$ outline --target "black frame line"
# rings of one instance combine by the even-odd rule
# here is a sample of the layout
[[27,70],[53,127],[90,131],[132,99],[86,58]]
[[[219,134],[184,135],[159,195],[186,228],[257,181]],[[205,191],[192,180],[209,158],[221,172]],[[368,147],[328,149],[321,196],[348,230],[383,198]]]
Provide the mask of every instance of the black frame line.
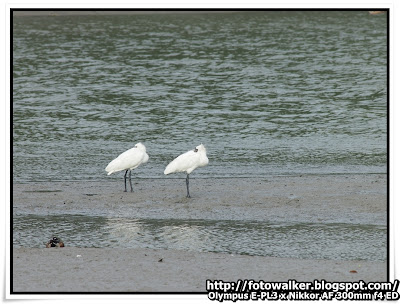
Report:
[[[14,17],[12,13],[22,11],[40,11],[49,12],[72,11],[108,12],[125,11],[133,11],[154,13],[161,12],[175,12],[179,13],[184,12],[203,12],[208,13],[225,11],[228,12],[246,12],[269,11],[385,11],[387,18],[387,114],[387,187],[387,277],[386,282],[390,281],[390,191],[390,118],[390,24],[390,8],[270,8],[250,8],[252,9],[234,8],[200,9],[174,8],[137,8],[139,9],[131,8],[10,8],[10,118],[10,136],[13,132],[13,119],[12,115],[13,111],[13,67],[12,63],[13,55],[13,23]],[[172,292],[168,291],[164,292],[48,292],[13,292],[13,247],[12,247],[13,233],[12,227],[13,221],[13,212],[12,200],[10,202],[10,283],[10,295],[78,295],[82,294],[87,295],[189,295],[204,295],[208,292]],[[13,181],[13,162],[10,160],[10,180]],[[10,182],[10,198],[12,199],[12,195],[13,186]],[[10,150],[11,156],[13,156],[13,146],[11,141]]]

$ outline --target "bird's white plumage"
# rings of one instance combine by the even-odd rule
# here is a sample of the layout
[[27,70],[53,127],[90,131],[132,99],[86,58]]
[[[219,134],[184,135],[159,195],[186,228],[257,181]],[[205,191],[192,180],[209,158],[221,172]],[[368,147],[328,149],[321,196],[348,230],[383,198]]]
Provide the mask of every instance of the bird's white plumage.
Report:
[[192,150],[182,154],[169,163],[164,172],[165,176],[171,173],[181,172],[185,172],[189,175],[195,168],[202,167],[207,165],[209,161],[206,154],[206,148],[202,145],[197,146],[195,150]]
[[117,172],[128,169],[132,170],[136,168],[141,164],[147,162],[149,158],[148,154],[146,152],[146,147],[141,143],[137,143],[134,147],[126,151],[121,154],[115,159],[109,163],[105,169],[108,173],[110,175],[115,172]]

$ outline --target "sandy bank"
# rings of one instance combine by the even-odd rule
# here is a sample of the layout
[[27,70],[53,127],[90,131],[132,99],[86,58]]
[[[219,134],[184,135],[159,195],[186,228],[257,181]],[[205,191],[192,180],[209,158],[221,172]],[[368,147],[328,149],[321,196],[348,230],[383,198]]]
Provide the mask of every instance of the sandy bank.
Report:
[[119,217],[154,218],[225,220],[284,221],[330,223],[372,224],[385,225],[387,221],[387,184],[386,175],[374,175],[289,176],[265,178],[191,179],[190,186],[192,198],[187,199],[184,175],[179,179],[134,179],[134,193],[123,193],[123,177],[118,175],[106,182],[55,182],[20,184],[13,184],[13,214],[75,214]]
[[[71,248],[45,249],[22,248],[14,249],[13,262],[13,284],[14,292],[171,292],[205,292],[206,279],[232,281],[240,279],[249,279],[269,281],[286,281],[293,278],[299,281],[312,281],[316,279],[323,279],[333,281],[356,281],[361,279],[367,282],[372,281],[384,281],[386,277],[386,264],[378,262],[349,261],[306,260],[222,254],[212,253],[201,253],[171,250]],[[349,272],[356,269],[357,273]]]
[[[186,188],[184,176],[178,179],[134,179],[134,193],[123,193],[123,177],[116,176],[108,181],[73,182],[54,182],[19,184],[13,184],[13,214],[57,215],[80,214],[78,215],[164,219],[251,220],[255,221],[369,224],[385,225],[387,217],[387,185],[386,174],[367,175],[288,176],[264,178],[191,179],[191,199],[185,198]],[[13,279],[14,291],[26,291],[125,292],[205,292],[205,279],[217,279],[233,281],[240,279],[249,279],[271,281],[284,281],[291,279],[306,281],[321,279],[336,281],[385,281],[387,275],[386,262],[299,259],[236,255],[168,250],[100,248],[80,248],[66,247],[61,249],[31,248],[13,248]],[[354,269],[358,273],[349,273]]]

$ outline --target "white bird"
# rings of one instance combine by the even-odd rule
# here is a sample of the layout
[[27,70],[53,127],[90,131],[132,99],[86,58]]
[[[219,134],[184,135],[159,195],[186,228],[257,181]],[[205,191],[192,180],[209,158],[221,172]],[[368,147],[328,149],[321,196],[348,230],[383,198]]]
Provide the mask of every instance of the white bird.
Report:
[[187,198],[190,198],[189,189],[189,174],[198,167],[202,167],[207,165],[209,161],[206,154],[206,148],[201,144],[194,149],[182,154],[169,163],[164,172],[165,176],[171,173],[182,172],[186,172],[187,174],[186,180],[187,192]]
[[127,192],[126,183],[128,169],[129,171],[129,180],[132,193],[133,191],[131,179],[131,170],[137,168],[140,164],[148,162],[149,157],[146,151],[146,147],[141,143],[137,143],[134,147],[122,153],[115,159],[109,163],[105,170],[110,175],[115,172],[120,172],[118,171],[126,170],[124,175],[125,187],[125,192]]

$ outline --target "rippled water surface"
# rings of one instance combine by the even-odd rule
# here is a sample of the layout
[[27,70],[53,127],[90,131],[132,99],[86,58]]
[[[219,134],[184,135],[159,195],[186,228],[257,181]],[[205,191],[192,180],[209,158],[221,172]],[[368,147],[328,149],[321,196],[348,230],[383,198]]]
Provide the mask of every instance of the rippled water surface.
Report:
[[301,223],[277,223],[242,221],[183,220],[173,219],[140,219],[93,217],[74,215],[51,216],[25,215],[15,218],[14,247],[42,247],[53,235],[62,236],[66,246],[85,247],[143,248],[160,249],[178,249],[182,250],[281,257],[311,259],[359,260],[386,261],[386,227],[377,225],[325,224]]
[[387,68],[386,15],[370,16],[367,11],[285,12],[266,11],[212,14],[173,14],[98,16],[47,16],[15,17],[13,22],[13,177],[16,182],[67,180],[107,179],[104,169],[111,159],[141,140],[147,147],[150,159],[146,167],[136,169],[139,176],[152,178],[163,177],[163,170],[171,159],[201,143],[208,148],[210,165],[202,170],[202,176],[264,176],[276,174],[321,173],[386,173]]

